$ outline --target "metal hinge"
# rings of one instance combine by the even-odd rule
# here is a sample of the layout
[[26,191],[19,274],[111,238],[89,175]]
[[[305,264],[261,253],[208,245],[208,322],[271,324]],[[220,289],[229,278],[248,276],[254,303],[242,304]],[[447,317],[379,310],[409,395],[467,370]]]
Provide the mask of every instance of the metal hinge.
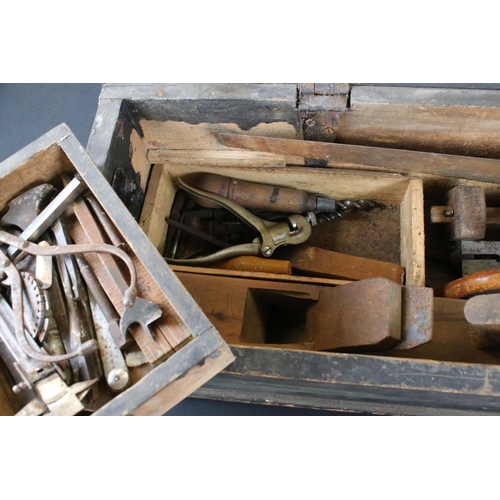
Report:
[[298,85],[298,106],[302,122],[304,139],[326,142],[334,142],[337,134],[342,116],[347,108],[350,91],[350,85],[345,83],[327,83],[315,84],[307,83]]

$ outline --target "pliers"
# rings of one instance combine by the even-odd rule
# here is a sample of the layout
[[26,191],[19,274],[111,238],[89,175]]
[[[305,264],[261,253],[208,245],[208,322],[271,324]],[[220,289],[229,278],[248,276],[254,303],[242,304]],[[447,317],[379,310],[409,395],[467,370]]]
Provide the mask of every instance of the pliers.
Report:
[[179,177],[177,181],[179,187],[195,198],[213,202],[225,208],[256,230],[261,235],[250,243],[241,244],[223,249],[207,256],[188,259],[165,259],[168,263],[198,266],[210,264],[233,257],[247,255],[254,256],[271,257],[278,247],[284,245],[295,245],[305,242],[311,235],[311,225],[305,217],[299,214],[293,214],[286,217],[285,221],[278,222],[268,221],[260,218],[235,202],[217,194],[203,191],[189,185]]

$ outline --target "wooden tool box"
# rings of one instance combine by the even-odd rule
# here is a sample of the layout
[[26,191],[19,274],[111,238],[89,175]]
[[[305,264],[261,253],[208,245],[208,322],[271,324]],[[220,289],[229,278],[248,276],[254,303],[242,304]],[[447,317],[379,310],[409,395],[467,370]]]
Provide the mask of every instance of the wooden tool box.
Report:
[[[243,402],[389,414],[500,414],[500,354],[495,350],[476,349],[477,332],[464,321],[459,307],[438,302],[433,319],[433,341],[413,349],[380,351],[366,354],[319,352],[270,344],[265,335],[251,345],[237,331],[225,336],[235,361],[213,328],[226,325],[224,311],[205,311],[210,323],[178,280],[199,295],[196,285],[217,271],[174,267],[177,279],[160,257],[164,245],[176,177],[189,173],[213,172],[246,180],[297,187],[339,198],[370,197],[383,204],[383,208],[337,221],[314,232],[311,242],[320,247],[401,264],[405,269],[405,285],[436,287],[450,280],[453,274],[438,251],[446,242],[443,227],[429,224],[430,206],[446,204],[446,193],[457,184],[483,187],[488,206],[500,206],[500,183],[498,123],[498,91],[481,90],[404,88],[339,84],[153,84],[149,85],[104,85],[87,151],[110,185],[96,181],[90,188],[111,201],[101,202],[125,238],[133,241],[134,249],[192,333],[192,340],[124,393],[114,399],[98,413],[161,414],[196,388],[195,397]],[[310,148],[308,156],[280,151],[278,144],[255,150],[223,146],[219,133],[300,140]],[[53,136],[10,160],[6,172],[14,169],[42,150],[59,150],[66,140]],[[194,343],[206,338],[211,348],[198,350]],[[268,280],[271,276],[242,276],[238,278]],[[157,394],[155,373],[162,380]]]
[[[130,252],[139,277],[137,284],[139,296],[154,294],[155,301],[162,308],[162,315],[156,324],[171,335],[160,340],[160,334],[151,349],[158,349],[157,362],[130,369],[130,387],[119,394],[111,392],[104,383],[99,389],[99,398],[93,403],[96,415],[162,415],[230,363],[234,357],[226,344],[191,297],[185,291],[119,199],[68,127],[63,123],[0,164],[0,212],[4,212],[9,201],[19,194],[42,183],[51,183],[60,188],[62,174],[79,174],[130,247]],[[12,415],[20,410],[20,401],[11,390],[12,384],[1,362],[0,379],[0,415]]]
[[[406,271],[406,285],[435,286],[449,279],[447,267],[429,259],[426,277],[426,255],[444,242],[442,226],[438,231],[427,223],[431,204],[445,205],[446,192],[456,185],[478,185],[484,188],[489,204],[500,204],[500,170],[482,158],[499,158],[499,91],[392,87],[337,84],[153,84],[149,85],[104,85],[87,151],[153,243],[162,252],[167,228],[165,217],[169,215],[175,193],[173,179],[187,173],[213,172],[242,179],[296,187],[338,198],[369,197],[385,203],[388,208],[353,220],[337,221],[314,237],[318,246],[402,264]],[[392,414],[500,414],[500,354],[496,351],[476,349],[473,345],[475,333],[458,319],[460,314],[446,306],[435,313],[432,342],[410,350],[360,354],[315,352],[261,345],[246,345],[236,333],[228,339],[236,361],[194,393],[195,397],[255,403]],[[326,161],[318,156],[301,157],[264,149],[259,151],[223,146],[220,133],[338,143]],[[196,270],[175,267],[179,277],[189,274],[196,283]],[[221,317],[206,311],[215,325]],[[439,154],[419,156],[419,151]],[[200,285],[205,271],[199,269]]]

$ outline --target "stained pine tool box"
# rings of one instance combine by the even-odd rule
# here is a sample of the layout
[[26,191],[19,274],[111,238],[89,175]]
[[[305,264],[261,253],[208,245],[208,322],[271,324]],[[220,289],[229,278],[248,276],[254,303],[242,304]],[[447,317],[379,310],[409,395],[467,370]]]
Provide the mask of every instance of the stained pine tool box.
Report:
[[[161,415],[230,363],[234,357],[226,344],[193,300],[183,289],[68,127],[62,124],[0,164],[2,227],[0,234],[2,245],[0,257],[5,292],[0,299],[0,349],[2,360],[0,375],[0,413],[4,415],[72,415],[81,413],[99,415]],[[48,241],[46,246],[28,242],[41,236]]]
[[[210,399],[385,414],[500,414],[500,396],[498,286],[500,181],[499,91],[328,84],[152,84],[103,86],[86,156],[64,125],[0,165],[0,183],[10,186],[2,196],[1,216],[23,190],[48,181],[62,188],[61,173],[79,174],[90,190],[82,207],[73,202],[71,236],[76,243],[94,242],[83,210],[92,211],[95,197],[119,234],[116,244],[128,245],[138,272],[138,298],[160,302],[168,323],[159,351],[147,349],[161,340],[157,332],[131,330],[134,341],[122,348],[132,385],[118,394],[101,381],[91,403],[69,385],[63,394],[95,414],[160,414],[188,395]],[[19,411],[19,397],[12,394],[14,370],[3,378],[3,407]],[[113,274],[107,276],[92,252],[86,256],[106,291],[113,286]],[[124,298],[115,292],[111,301],[122,317],[127,317]],[[58,400],[47,405],[54,414],[66,407]],[[32,370],[29,383],[40,384]]]

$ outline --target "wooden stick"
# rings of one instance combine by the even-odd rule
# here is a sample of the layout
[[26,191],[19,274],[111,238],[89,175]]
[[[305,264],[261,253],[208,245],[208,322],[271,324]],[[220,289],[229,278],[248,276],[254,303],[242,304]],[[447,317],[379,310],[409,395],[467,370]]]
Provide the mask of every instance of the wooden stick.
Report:
[[401,285],[403,284],[404,276],[404,271],[403,267],[396,263],[380,261],[341,253],[305,245],[301,245],[293,248],[289,247],[283,250],[284,254],[290,261],[293,268],[305,274],[312,276],[337,279],[359,280],[376,277],[383,277]]
[[328,167],[336,167],[344,169],[372,170],[386,172],[407,173],[413,176],[432,175],[495,183],[500,183],[500,160],[413,151],[385,148],[289,139],[285,139],[233,134],[218,134],[223,145],[236,148],[265,152],[294,157],[310,158],[324,160]]
[[292,274],[292,266],[290,262],[285,260],[269,259],[253,256],[240,256],[242,257],[237,257],[212,265],[212,268],[241,271],[254,272],[260,272],[264,273],[290,275]]

